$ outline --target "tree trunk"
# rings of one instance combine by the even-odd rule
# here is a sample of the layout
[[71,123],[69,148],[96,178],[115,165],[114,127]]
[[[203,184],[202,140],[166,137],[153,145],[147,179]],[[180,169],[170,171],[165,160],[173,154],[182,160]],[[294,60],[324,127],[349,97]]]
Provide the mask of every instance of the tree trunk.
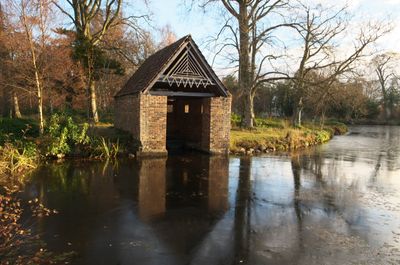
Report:
[[52,93],[52,89],[50,87],[48,88],[49,94],[49,103],[50,111],[50,115],[53,115],[54,110],[53,101]]
[[239,9],[239,35],[240,40],[239,49],[239,89],[244,92],[245,96],[244,115],[244,127],[249,128],[253,127],[254,112],[253,105],[253,98],[251,91],[251,76],[252,70],[250,66],[250,48],[249,43],[250,39],[249,32],[249,20],[247,8],[247,1],[241,1]]
[[94,123],[98,123],[99,122],[99,118],[97,106],[96,88],[96,84],[94,78],[95,60],[95,56],[94,47],[92,46],[88,46],[90,47],[87,47],[87,81],[88,88],[87,93],[88,91],[89,106],[88,111],[89,109],[89,117]]
[[89,95],[91,114],[92,118],[95,124],[99,122],[99,119],[97,107],[96,92],[95,81],[91,78],[90,77],[89,84]]
[[301,96],[300,99],[299,99],[296,107],[294,112],[292,122],[294,126],[298,127],[302,125],[302,118],[303,104],[303,100]]
[[383,113],[385,121],[387,121],[389,117],[387,94],[385,85],[384,81],[379,81],[381,82],[382,98],[382,103]]
[[245,100],[244,119],[244,126],[247,128],[252,128],[254,125],[254,96],[250,93],[245,95]]
[[383,107],[384,117],[385,121],[388,121],[389,120],[391,115],[389,106],[387,96],[384,96],[383,99]]
[[13,107],[13,113],[15,118],[22,118],[21,112],[20,111],[18,98],[15,91],[12,91]]
[[38,104],[39,126],[39,132],[41,136],[44,132],[44,124],[43,113],[42,84],[39,75],[39,68],[37,64],[37,59],[34,40],[33,37],[32,28],[29,27],[29,23],[27,20],[27,16],[25,12],[25,7],[23,1],[22,3],[21,10],[22,20],[25,31],[26,36],[28,41],[29,41],[29,48],[30,48],[32,64],[34,72],[35,77],[36,95],[38,100]]
[[10,93],[7,87],[5,87],[7,86],[3,87],[3,91],[2,108],[2,113],[3,117],[12,117],[12,115],[11,100],[10,102],[11,97]]
[[325,111],[323,110],[321,114],[320,127],[322,130],[325,124]]
[[43,105],[42,90],[39,78],[38,72],[36,70],[35,72],[35,76],[37,91],[38,106],[39,124],[39,132],[41,136],[44,132],[44,126],[43,109]]

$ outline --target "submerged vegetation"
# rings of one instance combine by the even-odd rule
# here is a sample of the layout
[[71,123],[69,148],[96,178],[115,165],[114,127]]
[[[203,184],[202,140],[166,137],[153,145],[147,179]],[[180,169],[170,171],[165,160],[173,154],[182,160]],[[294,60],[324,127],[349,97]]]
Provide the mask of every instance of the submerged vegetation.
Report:
[[290,151],[324,143],[330,140],[335,135],[340,135],[347,132],[347,126],[343,123],[331,121],[322,125],[318,125],[311,123],[306,123],[300,127],[294,127],[290,126],[290,121],[281,119],[268,118],[266,119],[256,118],[256,126],[253,130],[243,129],[236,126],[241,122],[236,115],[232,115],[232,122],[233,128],[231,132],[230,145],[230,152],[234,154],[247,154],[247,155],[279,151]]

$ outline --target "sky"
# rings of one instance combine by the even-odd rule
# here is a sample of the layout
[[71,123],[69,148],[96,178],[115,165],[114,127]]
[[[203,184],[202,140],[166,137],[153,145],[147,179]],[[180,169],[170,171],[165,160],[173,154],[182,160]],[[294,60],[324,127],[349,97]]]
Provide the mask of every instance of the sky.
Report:
[[[205,14],[199,10],[189,13],[186,12],[187,8],[183,5],[184,0],[149,0],[149,10],[153,13],[152,20],[158,26],[169,24],[178,36],[178,38],[187,34],[191,34],[196,40],[204,40],[218,26],[208,14]],[[380,44],[384,46],[383,48],[393,50],[400,52],[400,45],[396,45],[400,43],[400,0],[334,0],[311,0],[308,2],[320,3],[323,5],[331,5],[334,1],[339,7],[347,3],[350,10],[353,11],[358,19],[363,19],[374,18],[372,19],[388,18],[392,19],[396,25],[392,33],[387,36]]]
[[[216,48],[211,46],[207,46],[207,40],[216,36],[222,25],[222,20],[217,9],[218,5],[214,5],[205,12],[194,4],[189,12],[190,3],[200,3],[205,0],[125,0],[126,6],[125,13],[128,15],[135,15],[150,14],[151,19],[148,23],[142,22],[142,24],[152,32],[154,36],[159,36],[159,29],[167,25],[171,28],[178,38],[191,34],[193,38],[199,46],[208,61],[212,66],[218,75],[223,76],[233,73],[233,69],[227,60],[220,56],[215,58]],[[383,52],[387,51],[400,53],[400,0],[301,0],[303,3],[308,1],[311,5],[320,4],[322,7],[333,6],[337,8],[347,5],[349,11],[355,15],[350,26],[354,32],[359,31],[360,24],[376,20],[390,20],[394,29],[388,34],[379,40],[371,49],[377,52]],[[351,51],[353,45],[351,37],[340,43],[340,48],[343,56]],[[288,54],[301,57],[301,48],[297,43],[297,47],[292,47]],[[282,67],[287,67],[291,72],[290,65],[296,68],[295,58],[292,63],[288,60],[282,63]],[[294,38],[292,35],[283,36],[285,44]],[[266,47],[267,52],[271,53],[270,47]]]
[[[187,11],[188,7],[183,4],[184,0],[149,0],[149,9],[152,13],[152,23],[157,27],[161,27],[168,24],[176,34],[178,38],[190,33],[194,39],[201,47],[205,40],[211,36],[216,34],[217,30],[221,27],[215,18],[214,14],[205,13],[198,9],[188,13]],[[352,26],[357,27],[362,21],[385,19],[390,19],[393,23],[394,28],[392,32],[380,40],[374,48],[380,51],[392,51],[400,53],[400,0],[353,0],[349,1],[343,0],[308,0],[308,2],[319,3],[324,6],[336,4],[340,6],[347,4],[352,13],[355,15]],[[203,48],[203,52],[210,63],[214,54]]]

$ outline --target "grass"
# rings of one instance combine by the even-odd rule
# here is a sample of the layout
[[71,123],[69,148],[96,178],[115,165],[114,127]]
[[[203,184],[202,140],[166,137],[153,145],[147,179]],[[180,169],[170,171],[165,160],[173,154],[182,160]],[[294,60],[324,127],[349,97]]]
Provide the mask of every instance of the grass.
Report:
[[7,178],[7,176],[14,175],[23,176],[23,173],[36,167],[37,165],[39,155],[34,140],[39,134],[37,124],[35,121],[28,119],[20,119],[0,118],[0,182],[4,182]]
[[237,128],[231,129],[230,148],[231,153],[238,154],[246,154],[266,152],[277,151],[286,151],[299,149],[314,145],[321,144],[327,142],[335,135],[343,134],[348,131],[346,125],[336,122],[330,122],[323,126],[317,125],[310,123],[306,124],[302,127],[298,128],[294,128],[289,125],[288,121],[275,119],[273,120],[264,120],[258,119],[256,129],[248,130]]
[[[0,172],[16,173],[34,167],[39,158],[45,158],[70,156],[77,157],[87,157],[103,159],[115,158],[120,154],[126,154],[131,153],[140,148],[140,143],[131,138],[130,134],[114,128],[111,123],[104,122],[84,129],[86,125],[65,114],[52,115],[48,123],[45,135],[41,137],[38,136],[38,126],[33,120],[25,119],[0,119]],[[239,129],[241,121],[239,116],[233,114],[231,119],[233,127],[231,132],[230,149],[232,153],[252,153],[294,150],[326,142],[335,135],[345,134],[347,127],[342,123],[332,120],[326,122],[324,126],[312,123],[305,123],[303,127],[297,128],[290,127],[290,120],[274,118],[263,119],[256,118],[256,128],[252,130]]]
[[80,123],[70,116],[62,114],[58,114],[52,116],[47,122],[46,130],[44,135],[39,136],[38,127],[35,121],[28,119],[18,119],[0,118],[0,182],[7,181],[6,179],[11,176],[23,176],[24,173],[36,167],[40,160],[67,157],[77,157],[99,159],[114,159],[121,154],[126,154],[132,152],[138,148],[139,144],[134,141],[130,134],[113,128],[110,123],[102,123],[98,125],[89,127],[87,123]]

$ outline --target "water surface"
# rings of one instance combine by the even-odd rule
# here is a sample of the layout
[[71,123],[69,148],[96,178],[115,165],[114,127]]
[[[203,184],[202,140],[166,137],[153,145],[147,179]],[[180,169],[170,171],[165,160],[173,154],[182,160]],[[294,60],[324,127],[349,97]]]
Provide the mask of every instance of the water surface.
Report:
[[41,234],[52,251],[75,251],[79,254],[71,264],[282,264],[400,264],[400,127],[368,126],[353,127],[348,135],[336,137],[327,144],[308,150],[288,155],[273,155],[254,157],[213,157],[197,154],[174,155],[167,158],[117,161],[117,163],[68,161],[63,163],[50,163],[38,169],[32,176],[32,182],[26,187],[25,196],[37,197],[47,206],[58,210],[59,214],[37,220],[36,230]]

